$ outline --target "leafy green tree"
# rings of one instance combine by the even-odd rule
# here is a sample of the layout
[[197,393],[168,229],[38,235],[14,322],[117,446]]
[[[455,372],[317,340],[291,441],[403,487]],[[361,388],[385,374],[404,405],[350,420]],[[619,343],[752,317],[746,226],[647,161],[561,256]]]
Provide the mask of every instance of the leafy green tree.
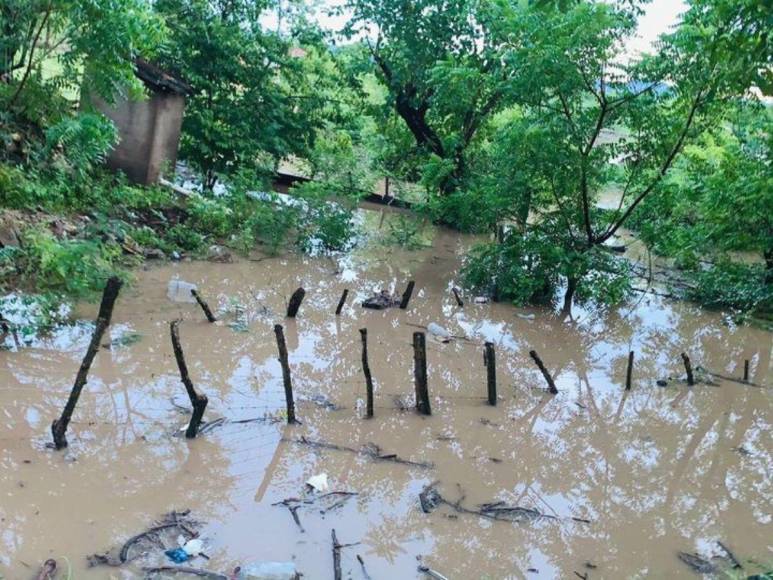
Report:
[[44,63],[58,63],[59,73],[50,72],[46,80],[52,89],[70,88],[79,90],[84,71],[88,72],[90,89],[110,99],[119,91],[129,87],[137,90],[140,86],[133,73],[133,59],[137,56],[150,56],[164,37],[165,29],[163,23],[152,10],[149,0],[8,0],[0,0],[0,78],[7,86],[3,93],[6,111],[22,106],[22,96],[31,78],[36,77],[41,81]]
[[317,121],[309,113],[316,102],[316,95],[306,83],[308,68],[304,63],[305,51],[295,49],[288,38],[262,27],[260,17],[273,3],[269,0],[159,0],[155,6],[166,18],[172,32],[164,57],[165,63],[177,71],[194,88],[187,105],[181,144],[181,155],[203,174],[205,188],[212,189],[218,178],[248,167],[268,173],[274,170],[279,160],[290,155],[301,155],[312,145]]
[[[527,264],[540,263],[545,252],[532,250],[548,243],[561,251],[547,271],[559,273],[566,282],[564,309],[569,312],[575,294],[618,298],[623,295],[625,272],[606,247],[642,202],[663,186],[663,182],[686,145],[707,129],[721,124],[726,100],[746,93],[762,79],[760,71],[770,62],[770,48],[763,38],[746,38],[756,30],[763,36],[765,15],[750,2],[733,3],[722,0],[694,0],[674,33],[661,37],[658,54],[624,64],[625,42],[636,30],[638,3],[575,2],[564,10],[546,9],[537,14],[503,10],[496,29],[503,60],[519,71],[511,87],[524,111],[502,130],[508,159],[523,172],[509,194],[522,228],[510,234],[513,251],[503,250],[499,258]],[[599,209],[600,195],[612,191],[615,202],[611,210]],[[518,280],[500,280],[500,288],[519,284]],[[514,236],[537,240],[533,243],[518,242]],[[523,217],[534,214],[527,223]]]
[[508,83],[513,70],[500,59],[489,33],[491,22],[499,17],[497,11],[476,0],[349,0],[344,7],[352,15],[344,32],[350,37],[363,37],[375,70],[388,91],[387,110],[398,115],[414,141],[414,152],[423,162],[423,177],[445,195],[463,186],[467,174],[471,151],[488,119],[506,103]]

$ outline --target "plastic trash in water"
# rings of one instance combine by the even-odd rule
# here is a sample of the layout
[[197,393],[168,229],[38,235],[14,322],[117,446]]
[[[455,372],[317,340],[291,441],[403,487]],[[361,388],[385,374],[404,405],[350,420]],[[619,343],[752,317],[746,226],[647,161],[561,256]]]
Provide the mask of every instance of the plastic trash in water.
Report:
[[306,484],[311,487],[315,490],[321,492],[327,491],[329,487],[328,482],[328,477],[326,473],[322,473],[314,476],[310,478],[306,481]]
[[517,316],[522,319],[527,320],[533,320],[536,318],[534,314],[530,314],[516,313]]
[[197,286],[193,284],[177,279],[169,280],[167,296],[170,301],[178,303],[196,303],[195,298],[191,295],[191,290],[197,290]]
[[489,302],[489,298],[484,296],[478,296],[474,298],[473,302],[476,304],[485,304]]
[[185,543],[181,548],[192,558],[198,556],[202,552],[203,548],[203,541],[197,538],[196,539],[192,539]]
[[239,570],[238,580],[297,580],[299,577],[297,570],[293,562],[262,562],[260,563],[255,563],[244,566]]
[[189,560],[192,557],[181,547],[176,548],[165,551],[165,555],[171,560],[175,563],[183,563]]
[[446,343],[451,341],[452,337],[449,331],[438,324],[433,322],[427,326],[427,331],[436,339],[442,342]]

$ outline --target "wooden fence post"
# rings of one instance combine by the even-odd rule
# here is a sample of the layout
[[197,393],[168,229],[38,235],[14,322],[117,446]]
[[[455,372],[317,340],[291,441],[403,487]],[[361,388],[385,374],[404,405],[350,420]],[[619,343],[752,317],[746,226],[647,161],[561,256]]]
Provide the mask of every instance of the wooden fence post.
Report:
[[431,415],[431,408],[428,390],[427,365],[426,358],[426,338],[424,333],[416,331],[413,335],[414,359],[414,373],[417,409],[420,414]]
[[200,296],[196,289],[191,289],[191,293],[203,311],[209,323],[213,323],[217,321],[210,308],[206,301]]
[[59,419],[54,420],[51,426],[51,430],[54,442],[54,447],[58,450],[67,447],[66,431],[84,386],[87,382],[90,368],[96,355],[99,350],[102,338],[110,323],[115,302],[123,283],[118,277],[110,277],[105,287],[91,340],[83,359],[67,402]]
[[335,313],[337,316],[340,315],[345,304],[348,296],[349,291],[348,289],[344,289],[336,309]]
[[632,384],[632,376],[634,361],[634,350],[629,352],[626,379],[626,383],[625,390],[631,390]]
[[287,420],[288,424],[295,424],[296,422],[292,386],[287,347],[286,344],[283,327],[278,324],[274,327],[279,353],[279,360],[282,367],[284,388],[285,392],[287,415]]
[[369,369],[367,342],[367,329],[364,328],[360,330],[362,345],[362,366],[366,381],[367,411],[367,417],[371,419],[374,415],[374,390],[370,368]]
[[690,387],[694,385],[694,377],[690,359],[688,355],[684,352],[680,354],[683,361],[687,376],[687,383]]
[[463,307],[464,303],[460,295],[459,291],[456,287],[452,287],[452,292],[457,303],[458,307]]
[[534,361],[538,367],[547,383],[551,394],[557,394],[558,390],[552,378],[538,354],[535,350],[531,350],[529,354]]
[[185,434],[186,438],[192,439],[197,436],[199,426],[208,403],[208,399],[206,395],[197,393],[190,378],[189,373],[182,348],[179,335],[179,320],[175,320],[170,325],[170,331],[174,354],[176,359],[180,374],[181,380],[185,387],[193,408],[192,416]]
[[749,382],[750,372],[750,362],[747,358],[744,362],[744,368],[743,381],[745,382]]
[[491,342],[485,342],[484,361],[487,371],[488,403],[494,407],[497,403],[496,370],[495,353],[494,344]]
[[291,318],[295,318],[303,300],[305,296],[305,290],[301,287],[296,290],[291,297],[288,304],[287,313],[287,317]]
[[403,294],[402,299],[400,305],[400,309],[407,309],[415,286],[415,281],[409,281],[405,291]]

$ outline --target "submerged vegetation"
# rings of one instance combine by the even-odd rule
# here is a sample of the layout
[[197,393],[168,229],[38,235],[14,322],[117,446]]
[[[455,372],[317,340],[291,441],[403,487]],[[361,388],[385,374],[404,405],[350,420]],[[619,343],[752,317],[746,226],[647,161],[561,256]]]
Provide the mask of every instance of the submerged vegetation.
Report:
[[[0,267],[3,291],[30,290],[46,293],[45,303],[58,304],[53,296],[88,297],[116,273],[130,278],[130,268],[147,259],[225,256],[228,250],[249,254],[257,245],[274,254],[292,246],[309,253],[348,250],[356,237],[353,209],[384,175],[422,190],[408,199],[423,219],[491,237],[469,255],[463,275],[468,285],[501,301],[553,304],[561,294],[566,313],[575,301],[618,303],[630,295],[635,279],[630,260],[613,250],[623,229],[633,230],[650,251],[671,260],[680,273],[683,295],[705,305],[765,316],[773,310],[773,189],[771,181],[771,13],[765,3],[752,0],[690,0],[678,26],[661,37],[652,54],[630,55],[629,46],[645,3],[574,0],[569,2],[349,0],[337,10],[349,21],[342,31],[323,31],[308,7],[269,0],[60,1],[0,0],[0,206]],[[79,97],[82,91],[109,101],[148,98],[133,69],[137,58],[156,62],[190,84],[179,150],[191,196],[162,185],[139,186],[105,169],[104,162],[121,137],[113,123]],[[383,239],[386,244],[421,247],[420,227],[403,218]],[[288,196],[272,193],[272,180],[283,163],[310,178],[296,183]]]

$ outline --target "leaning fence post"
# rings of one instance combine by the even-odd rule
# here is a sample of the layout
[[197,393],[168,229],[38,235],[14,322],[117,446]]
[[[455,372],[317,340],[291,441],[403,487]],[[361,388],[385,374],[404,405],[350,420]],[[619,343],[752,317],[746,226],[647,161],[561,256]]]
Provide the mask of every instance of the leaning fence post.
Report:
[[551,376],[545,367],[543,362],[535,350],[531,350],[529,354],[534,361],[538,367],[547,383],[551,394],[557,394],[558,390]]
[[416,331],[413,335],[414,359],[414,373],[417,409],[420,414],[431,415],[431,409],[428,390],[427,368],[426,355],[426,338],[424,333]]
[[452,290],[453,295],[459,307],[463,307],[464,303],[460,295],[459,290],[455,287],[453,287]]
[[282,325],[277,324],[274,328],[279,352],[279,359],[282,369],[287,411],[287,420],[288,424],[293,424],[297,423],[295,416],[294,402],[293,397],[292,384],[286,342]]
[[683,360],[684,365],[687,376],[687,383],[690,387],[694,385],[694,378],[690,358],[685,352],[681,353],[681,357]]
[[369,369],[367,342],[367,329],[365,328],[360,329],[362,345],[362,366],[366,381],[366,390],[367,402],[366,411],[368,419],[374,417],[374,390],[370,368]]
[[210,308],[206,301],[200,296],[196,289],[191,288],[191,293],[201,308],[207,318],[208,322],[213,323],[217,321]]
[[487,371],[488,402],[490,405],[495,406],[497,402],[496,373],[496,368],[494,344],[491,342],[485,342],[484,361]]
[[336,309],[335,313],[336,315],[340,315],[345,304],[348,296],[349,291],[348,289],[344,289]]
[[186,438],[192,439],[196,437],[203,415],[208,403],[208,399],[206,395],[197,393],[190,378],[189,373],[182,348],[179,335],[179,320],[175,320],[170,325],[170,331],[174,354],[176,359],[180,374],[181,380],[185,387],[193,408],[192,416],[185,434]]
[[415,281],[409,281],[405,291],[403,294],[400,305],[400,309],[407,309],[415,286]]
[[296,316],[298,311],[305,296],[305,290],[301,287],[296,290],[291,297],[288,304],[287,313],[287,317],[292,318]]
[[96,355],[99,350],[102,338],[110,323],[115,302],[123,283],[118,277],[110,277],[105,287],[91,340],[78,372],[68,400],[59,419],[54,420],[51,426],[51,430],[54,442],[54,446],[57,450],[67,447],[66,431],[78,401],[83,388],[87,382],[90,368]]
[[626,384],[625,389],[630,390],[632,386],[632,376],[634,360],[634,350],[629,352],[626,379]]

